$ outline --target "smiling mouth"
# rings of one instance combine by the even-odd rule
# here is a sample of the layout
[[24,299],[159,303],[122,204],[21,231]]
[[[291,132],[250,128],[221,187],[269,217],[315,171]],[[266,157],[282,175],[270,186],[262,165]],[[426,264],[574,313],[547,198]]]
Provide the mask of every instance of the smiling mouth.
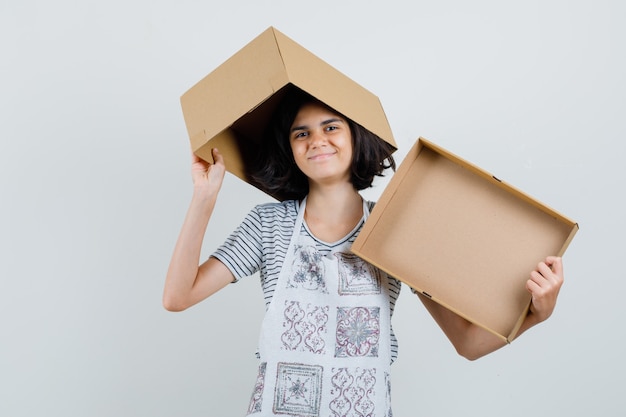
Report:
[[324,160],[329,158],[335,155],[334,151],[329,153],[324,153],[313,155],[307,158],[310,159],[308,160],[315,161]]

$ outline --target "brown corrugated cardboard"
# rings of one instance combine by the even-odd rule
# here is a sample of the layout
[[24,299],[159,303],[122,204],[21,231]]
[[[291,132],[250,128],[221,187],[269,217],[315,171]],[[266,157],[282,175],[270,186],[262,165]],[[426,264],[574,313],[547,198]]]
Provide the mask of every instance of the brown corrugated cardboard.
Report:
[[[525,288],[530,271],[548,255],[562,255],[578,229],[578,225],[532,198],[477,167],[420,137],[392,178],[352,247],[354,253],[391,274],[442,305],[508,341],[514,338],[528,310],[530,297]],[[271,114],[288,89],[302,89],[396,147],[387,119],[377,97],[275,29],[270,27],[190,89],[180,98],[193,152],[200,157],[212,163],[211,148],[218,147],[224,156],[227,170],[249,183],[246,167],[261,144],[261,137]]]
[[354,253],[392,275],[440,304],[508,341],[514,338],[528,310],[531,298],[525,286],[531,270],[548,255],[562,255],[578,229],[578,225],[527,195],[479,168],[424,139],[420,138],[409,152],[386,188],[352,247]]
[[255,155],[262,134],[270,115],[287,88],[300,88],[377,135],[384,140],[396,147],[391,130],[378,97],[373,94],[275,29],[270,27],[195,85],[181,97],[181,104],[193,152],[203,159],[212,162],[211,149],[217,147],[224,156],[227,170],[249,183],[246,172],[247,158]]

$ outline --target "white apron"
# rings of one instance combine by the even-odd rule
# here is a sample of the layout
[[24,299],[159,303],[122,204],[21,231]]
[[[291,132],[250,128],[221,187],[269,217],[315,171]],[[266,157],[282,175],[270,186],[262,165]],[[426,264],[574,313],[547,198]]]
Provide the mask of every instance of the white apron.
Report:
[[[330,254],[324,255],[316,249],[315,242],[310,236],[301,236],[306,202],[306,197],[300,206],[294,230],[271,302],[265,315],[261,330],[259,348],[260,364],[258,377],[248,410],[248,415],[258,417],[274,415],[308,417],[388,417],[392,416],[390,403],[391,323],[389,299],[389,283],[386,275],[349,252],[351,243],[347,240],[333,249]],[[370,213],[364,201],[363,208],[364,216],[359,228]]]

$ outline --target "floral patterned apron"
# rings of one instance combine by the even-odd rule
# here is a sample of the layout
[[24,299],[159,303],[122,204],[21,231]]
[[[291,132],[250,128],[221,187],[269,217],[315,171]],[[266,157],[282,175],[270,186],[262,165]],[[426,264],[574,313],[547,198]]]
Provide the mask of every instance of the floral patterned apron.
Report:
[[[299,210],[294,230],[273,296],[262,324],[259,347],[260,363],[258,377],[248,410],[248,415],[257,417],[278,415],[316,417],[320,416],[337,417],[391,417],[389,372],[391,360],[391,332],[388,279],[384,273],[350,253],[348,239],[326,255],[319,252],[312,237],[301,235],[306,203],[306,197]],[[364,216],[358,227],[362,226],[370,211],[364,201],[363,208]]]

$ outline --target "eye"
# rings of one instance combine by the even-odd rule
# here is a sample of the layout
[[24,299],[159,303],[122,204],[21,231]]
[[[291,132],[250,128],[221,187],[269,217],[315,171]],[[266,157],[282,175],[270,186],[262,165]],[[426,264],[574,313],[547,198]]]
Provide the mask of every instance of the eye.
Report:
[[307,137],[308,136],[308,132],[304,131],[298,131],[293,133],[293,139],[302,139]]
[[340,128],[338,125],[328,125],[325,127],[325,131],[330,132],[334,131]]

